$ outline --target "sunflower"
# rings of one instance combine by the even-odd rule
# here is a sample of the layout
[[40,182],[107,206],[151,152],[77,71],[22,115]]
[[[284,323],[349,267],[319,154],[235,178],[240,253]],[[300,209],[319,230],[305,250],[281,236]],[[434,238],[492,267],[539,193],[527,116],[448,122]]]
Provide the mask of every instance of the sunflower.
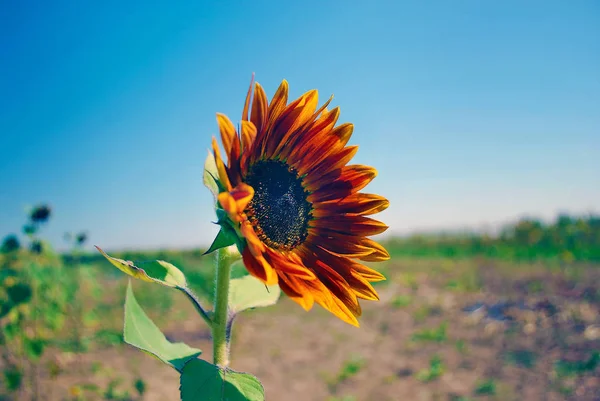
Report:
[[367,216],[380,212],[389,206],[388,200],[378,195],[359,193],[378,174],[374,168],[361,165],[347,165],[359,147],[346,145],[353,131],[353,124],[346,123],[336,126],[340,112],[338,107],[327,110],[332,97],[318,109],[318,91],[311,90],[288,104],[288,83],[284,80],[269,103],[262,87],[252,80],[244,105],[241,124],[238,131],[226,115],[216,114],[227,161],[225,165],[215,137],[212,142],[219,183],[218,206],[226,212],[228,222],[242,240],[241,254],[248,272],[268,285],[278,284],[284,293],[308,311],[316,302],[346,322],[358,326],[357,317],[361,315],[359,299],[378,300],[378,295],[370,283],[386,279],[382,275],[358,261],[376,262],[389,259],[389,254],[382,246],[367,237],[386,231],[386,225]]

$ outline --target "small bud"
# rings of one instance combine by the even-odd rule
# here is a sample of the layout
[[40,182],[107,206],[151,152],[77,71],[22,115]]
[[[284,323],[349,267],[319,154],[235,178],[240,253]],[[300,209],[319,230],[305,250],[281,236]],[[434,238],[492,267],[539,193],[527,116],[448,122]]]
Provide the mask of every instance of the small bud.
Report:
[[43,245],[41,241],[37,240],[36,240],[32,242],[30,246],[30,251],[33,253],[37,254],[41,254],[43,251]]
[[80,232],[82,233],[78,233],[75,238],[75,241],[77,245],[81,246],[85,243],[87,239],[87,234],[84,232]]
[[23,226],[23,233],[26,235],[30,236],[35,234],[37,230],[35,225],[30,224],[26,224],[28,225]]
[[1,248],[3,253],[7,253],[15,251],[19,249],[20,247],[20,243],[16,235],[12,234],[7,236],[4,240]]
[[37,206],[31,211],[30,216],[30,220],[34,223],[42,223],[46,222],[49,218],[51,213],[51,208],[47,205],[41,205]]

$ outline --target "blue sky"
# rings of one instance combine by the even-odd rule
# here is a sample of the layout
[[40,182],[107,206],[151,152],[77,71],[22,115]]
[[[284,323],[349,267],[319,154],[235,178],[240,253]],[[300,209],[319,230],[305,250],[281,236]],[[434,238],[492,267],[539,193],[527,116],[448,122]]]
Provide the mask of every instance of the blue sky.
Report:
[[44,234],[59,247],[64,231],[89,230],[92,243],[111,248],[187,247],[208,244],[215,232],[209,192],[201,184],[202,167],[211,136],[218,132],[214,113],[222,111],[238,121],[252,71],[270,97],[282,79],[289,80],[292,97],[316,87],[324,100],[334,93],[334,104],[341,106],[341,120],[355,123],[355,133],[350,143],[361,145],[355,161],[377,167],[380,175],[367,189],[388,196],[392,205],[381,217],[395,234],[421,230],[492,226],[527,214],[548,218],[563,210],[575,213],[600,212],[600,4],[596,1],[519,1],[485,2],[473,1],[390,2],[287,2],[207,2],[195,1],[138,3],[61,1],[47,2],[12,1],[0,7],[0,235],[21,229],[25,206],[48,201],[56,212]]

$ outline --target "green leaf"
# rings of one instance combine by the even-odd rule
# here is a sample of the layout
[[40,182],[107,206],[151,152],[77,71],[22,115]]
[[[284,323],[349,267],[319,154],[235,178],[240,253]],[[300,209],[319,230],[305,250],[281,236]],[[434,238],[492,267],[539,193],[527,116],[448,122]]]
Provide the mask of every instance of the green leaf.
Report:
[[236,238],[235,233],[232,234],[227,228],[222,226],[216,237],[213,242],[209,248],[204,254],[205,255],[209,254],[213,252],[218,249],[230,246],[236,244]]
[[259,380],[253,376],[249,374],[237,372],[229,369],[224,369],[200,359],[194,359],[185,364],[180,381],[180,391],[182,401],[265,401],[264,389]]
[[133,277],[144,281],[158,283],[170,287],[186,287],[186,279],[183,273],[176,267],[170,263],[160,260],[149,262],[144,265],[145,269],[135,266],[133,262],[120,259],[109,256],[100,248],[96,246],[99,252],[113,265],[125,273]]
[[38,361],[42,355],[44,351],[45,346],[45,342],[40,339],[32,339],[25,337],[23,340],[23,344],[26,352],[29,358],[34,361]]
[[23,374],[18,368],[11,368],[3,371],[6,387],[9,391],[14,391],[20,388],[22,384]]
[[15,285],[7,287],[6,292],[10,301],[16,305],[22,303],[28,302],[32,295],[32,291],[31,287],[27,284],[21,283],[16,283]]
[[181,372],[185,363],[201,354],[199,349],[192,348],[183,343],[172,343],[168,341],[160,330],[146,314],[136,300],[132,290],[131,282],[129,282],[126,295],[125,308],[124,341],[139,349],[148,353]]
[[214,156],[210,150],[204,164],[203,181],[204,185],[210,190],[213,195],[216,203],[217,197],[219,193],[224,191],[224,189],[218,180],[218,172]]
[[247,309],[253,308],[270,306],[276,304],[280,296],[280,289],[278,285],[267,286],[258,279],[249,275],[241,278],[232,279],[230,283],[229,302],[230,309],[234,313],[240,312]]

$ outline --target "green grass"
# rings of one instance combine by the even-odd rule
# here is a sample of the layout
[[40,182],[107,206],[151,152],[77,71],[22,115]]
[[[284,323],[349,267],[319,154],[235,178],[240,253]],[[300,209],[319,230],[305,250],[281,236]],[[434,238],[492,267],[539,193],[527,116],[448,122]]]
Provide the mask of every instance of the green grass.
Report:
[[337,382],[342,382],[354,376],[362,369],[365,364],[365,360],[359,356],[355,356],[345,362],[337,377]]
[[507,353],[505,357],[506,361],[511,364],[529,369],[531,369],[535,367],[538,357],[538,356],[535,352],[528,350],[515,350]]
[[596,370],[600,363],[600,352],[594,351],[587,359],[582,361],[578,361],[560,360],[555,363],[554,367],[555,371],[559,377],[566,377],[577,376],[592,372]]
[[456,350],[462,355],[466,355],[468,352],[468,348],[467,344],[465,340],[459,339],[460,340],[456,340],[455,345]]
[[479,291],[482,287],[482,282],[476,270],[470,270],[462,273],[459,277],[451,279],[446,283],[445,288],[453,291],[466,293]]
[[330,392],[334,393],[339,385],[359,373],[361,369],[365,366],[365,359],[358,355],[354,355],[344,362],[340,370],[336,376],[331,379],[327,380]]
[[495,395],[496,393],[496,382],[492,379],[486,379],[488,380],[484,380],[477,383],[476,384],[474,392],[477,395]]
[[416,378],[423,382],[428,382],[433,381],[439,378],[444,372],[445,368],[442,360],[440,356],[434,355],[430,360],[428,369],[424,369],[416,373]]
[[417,322],[423,322],[428,318],[432,316],[437,316],[442,314],[442,311],[440,307],[436,305],[422,305],[415,310],[412,315],[414,320]]
[[438,327],[434,328],[428,328],[417,331],[411,336],[411,340],[417,342],[429,342],[442,343],[448,340],[447,333],[447,322],[442,322]]
[[392,299],[391,304],[394,308],[403,308],[409,306],[413,301],[412,297],[409,295],[399,295]]
[[417,278],[415,274],[410,272],[403,272],[399,279],[401,284],[405,287],[409,288],[414,291],[418,290],[419,286],[419,284]]

